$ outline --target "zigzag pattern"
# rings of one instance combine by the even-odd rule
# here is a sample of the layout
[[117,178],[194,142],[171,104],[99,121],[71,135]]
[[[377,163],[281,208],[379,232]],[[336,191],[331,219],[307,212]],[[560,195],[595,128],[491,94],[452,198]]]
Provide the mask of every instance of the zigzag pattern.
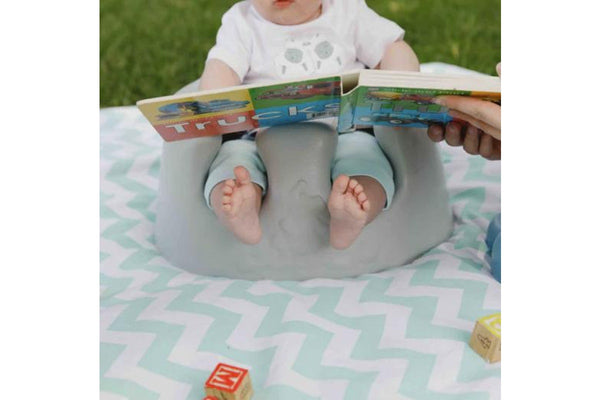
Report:
[[442,148],[455,222],[454,236],[410,265],[352,279],[332,280],[318,279],[302,282],[244,281],[196,276],[170,266],[155,249],[152,238],[161,141],[134,107],[101,110],[101,222],[100,226],[101,274],[100,386],[102,399],[198,399],[203,397],[203,384],[218,361],[250,368],[256,399],[499,399],[500,365],[488,365],[466,345],[475,319],[500,310],[500,286],[489,276],[483,241],[489,220],[499,211],[499,164],[468,156],[456,149]]

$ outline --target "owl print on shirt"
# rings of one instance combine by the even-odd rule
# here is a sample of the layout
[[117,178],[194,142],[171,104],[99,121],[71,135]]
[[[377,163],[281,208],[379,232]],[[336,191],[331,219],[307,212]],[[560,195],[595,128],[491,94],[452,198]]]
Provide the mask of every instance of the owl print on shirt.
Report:
[[340,47],[335,41],[322,34],[315,34],[311,36],[302,38],[289,38],[285,43],[283,49],[275,58],[276,70],[278,74],[281,78],[293,78],[302,77],[313,74],[321,74],[334,73],[340,71],[343,65]]

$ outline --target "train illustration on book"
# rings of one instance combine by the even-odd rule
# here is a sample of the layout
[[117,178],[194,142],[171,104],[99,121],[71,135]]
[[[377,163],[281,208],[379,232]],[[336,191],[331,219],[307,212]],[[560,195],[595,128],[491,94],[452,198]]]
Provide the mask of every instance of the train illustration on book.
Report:
[[365,100],[382,101],[407,101],[412,102],[419,105],[427,105],[431,104],[431,96],[425,96],[417,94],[402,93],[398,92],[388,91],[381,91],[376,89],[374,90],[369,90],[365,95]]
[[326,96],[340,96],[340,80],[337,81],[332,81],[320,82],[312,84],[298,85],[290,85],[283,88],[266,91],[256,97],[257,100],[278,99],[303,99],[321,95]]

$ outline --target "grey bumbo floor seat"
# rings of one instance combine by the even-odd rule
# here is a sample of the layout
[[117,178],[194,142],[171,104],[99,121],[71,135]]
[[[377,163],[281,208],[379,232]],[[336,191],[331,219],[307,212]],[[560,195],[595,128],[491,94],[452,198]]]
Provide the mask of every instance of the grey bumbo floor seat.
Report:
[[[240,243],[218,221],[204,200],[203,189],[209,167],[221,144],[221,137],[211,137],[163,143],[155,232],[156,244],[166,259],[176,266],[198,274],[243,279],[300,280],[319,277],[330,278],[350,277],[404,264],[446,239],[452,230],[452,219],[441,159],[435,144],[429,140],[424,129],[408,128],[375,127],[375,136],[391,163],[395,174],[396,191],[392,205],[365,228],[354,244],[346,250],[335,250],[329,246],[329,216],[326,204],[331,187],[330,168],[338,136],[331,127],[319,122],[273,127],[257,134],[257,147],[267,169],[268,189],[260,215],[263,237],[259,245],[251,246]],[[185,92],[195,85],[187,85]]]

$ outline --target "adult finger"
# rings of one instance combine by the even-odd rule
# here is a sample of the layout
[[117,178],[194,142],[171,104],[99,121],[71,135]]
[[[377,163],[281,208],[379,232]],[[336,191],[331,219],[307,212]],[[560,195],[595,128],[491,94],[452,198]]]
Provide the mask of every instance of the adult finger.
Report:
[[455,121],[451,121],[446,125],[445,134],[445,138],[448,145],[453,146],[462,146],[464,139],[464,135],[463,128],[462,124]]
[[501,131],[497,128],[488,124],[469,115],[456,110],[449,110],[449,115],[453,117],[466,122],[477,127],[486,133],[494,137],[499,140],[501,140]]
[[465,96],[441,96],[434,99],[434,102],[443,106],[447,107],[452,110],[456,110],[461,112],[485,123],[499,130],[501,129],[501,107],[498,105],[492,102]]
[[438,125],[431,125],[430,127],[429,125],[427,132],[430,139],[434,142],[441,142],[444,138],[444,129],[442,126]]
[[463,147],[468,154],[475,155],[479,154],[480,141],[480,137],[481,131],[476,127],[472,125],[468,125],[465,131],[465,135]]
[[490,160],[497,160],[501,159],[501,142],[495,139],[491,135],[483,134],[480,139],[479,154],[483,157]]

